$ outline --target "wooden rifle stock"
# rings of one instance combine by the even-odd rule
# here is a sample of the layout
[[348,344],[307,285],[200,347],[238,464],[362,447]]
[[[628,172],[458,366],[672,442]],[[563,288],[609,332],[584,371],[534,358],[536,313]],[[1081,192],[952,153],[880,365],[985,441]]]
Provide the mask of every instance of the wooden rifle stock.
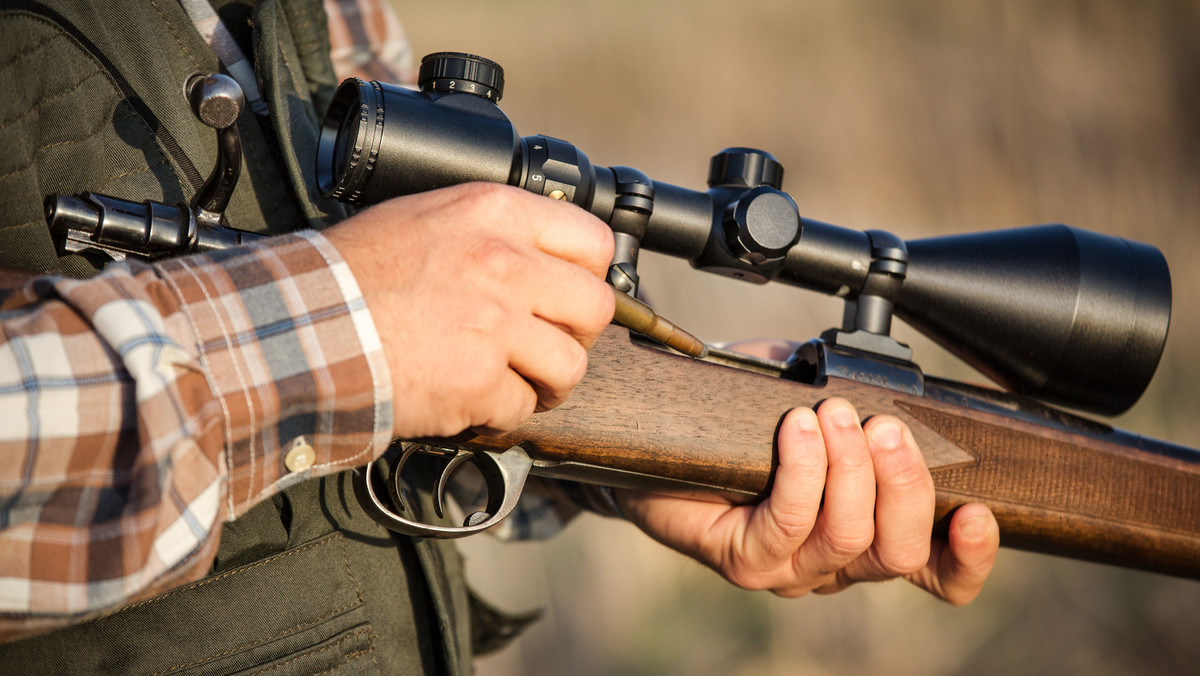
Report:
[[892,413],[911,427],[936,485],[936,519],[943,533],[953,509],[968,502],[986,503],[998,518],[1003,546],[1200,579],[1200,452],[1140,437],[996,392],[928,379],[924,397],[834,377],[820,387],[684,357],[631,342],[627,330],[610,326],[591,350],[588,374],[565,404],[534,416],[517,431],[498,437],[476,437],[464,445],[500,449],[520,444],[535,461],[534,474],[746,503],[767,496],[773,478],[775,430],[787,410],[838,396],[853,402],[863,416]]

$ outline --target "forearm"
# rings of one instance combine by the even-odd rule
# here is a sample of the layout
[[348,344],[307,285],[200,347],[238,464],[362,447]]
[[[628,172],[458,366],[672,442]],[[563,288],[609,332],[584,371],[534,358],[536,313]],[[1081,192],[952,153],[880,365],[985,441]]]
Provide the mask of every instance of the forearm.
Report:
[[391,385],[375,330],[355,283],[331,246],[318,236],[280,238],[262,249],[221,253],[220,260],[192,256],[157,265],[115,269],[89,281],[40,278],[9,297],[0,318],[0,394],[6,414],[0,426],[0,610],[9,617],[0,627],[5,634],[80,617],[204,574],[224,519],[233,518],[292,483],[366,462],[384,449],[392,430]]

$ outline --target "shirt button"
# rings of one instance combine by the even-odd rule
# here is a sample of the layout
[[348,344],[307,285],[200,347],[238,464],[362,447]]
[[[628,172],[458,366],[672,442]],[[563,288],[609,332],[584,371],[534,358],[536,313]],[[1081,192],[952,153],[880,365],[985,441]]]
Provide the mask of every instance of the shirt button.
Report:
[[300,472],[311,468],[315,462],[316,458],[315,450],[302,437],[294,440],[291,448],[285,456],[285,466],[292,472]]

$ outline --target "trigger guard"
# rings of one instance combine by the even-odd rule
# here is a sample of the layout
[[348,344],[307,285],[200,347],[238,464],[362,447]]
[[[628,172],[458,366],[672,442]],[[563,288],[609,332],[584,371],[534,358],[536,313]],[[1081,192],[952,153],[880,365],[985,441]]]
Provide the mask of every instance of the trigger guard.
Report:
[[[489,490],[488,517],[475,525],[454,527],[423,523],[400,516],[381,501],[370,478],[373,470],[373,461],[355,473],[354,487],[356,496],[368,515],[385,528],[404,535],[442,539],[455,539],[484,531],[503,521],[515,508],[533,463],[526,451],[517,445],[501,453],[490,451],[475,451],[475,461],[479,471],[483,474]],[[501,499],[493,499],[495,489],[502,489]]]

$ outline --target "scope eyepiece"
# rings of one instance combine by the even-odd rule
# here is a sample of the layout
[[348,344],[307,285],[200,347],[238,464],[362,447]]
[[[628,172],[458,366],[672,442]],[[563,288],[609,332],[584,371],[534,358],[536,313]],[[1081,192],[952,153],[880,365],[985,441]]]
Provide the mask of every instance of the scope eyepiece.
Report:
[[520,172],[519,138],[506,116],[486,97],[458,92],[420,92],[394,85],[350,79],[338,88],[323,122],[317,153],[317,186],[324,196],[355,205],[370,205],[398,195],[411,194],[472,181],[514,183]]
[[326,115],[319,139],[316,176],[318,187],[324,196],[348,203],[359,203],[361,190],[366,184],[374,167],[374,161],[378,156],[384,120],[380,83],[368,82],[356,78],[344,82],[337,90]]

